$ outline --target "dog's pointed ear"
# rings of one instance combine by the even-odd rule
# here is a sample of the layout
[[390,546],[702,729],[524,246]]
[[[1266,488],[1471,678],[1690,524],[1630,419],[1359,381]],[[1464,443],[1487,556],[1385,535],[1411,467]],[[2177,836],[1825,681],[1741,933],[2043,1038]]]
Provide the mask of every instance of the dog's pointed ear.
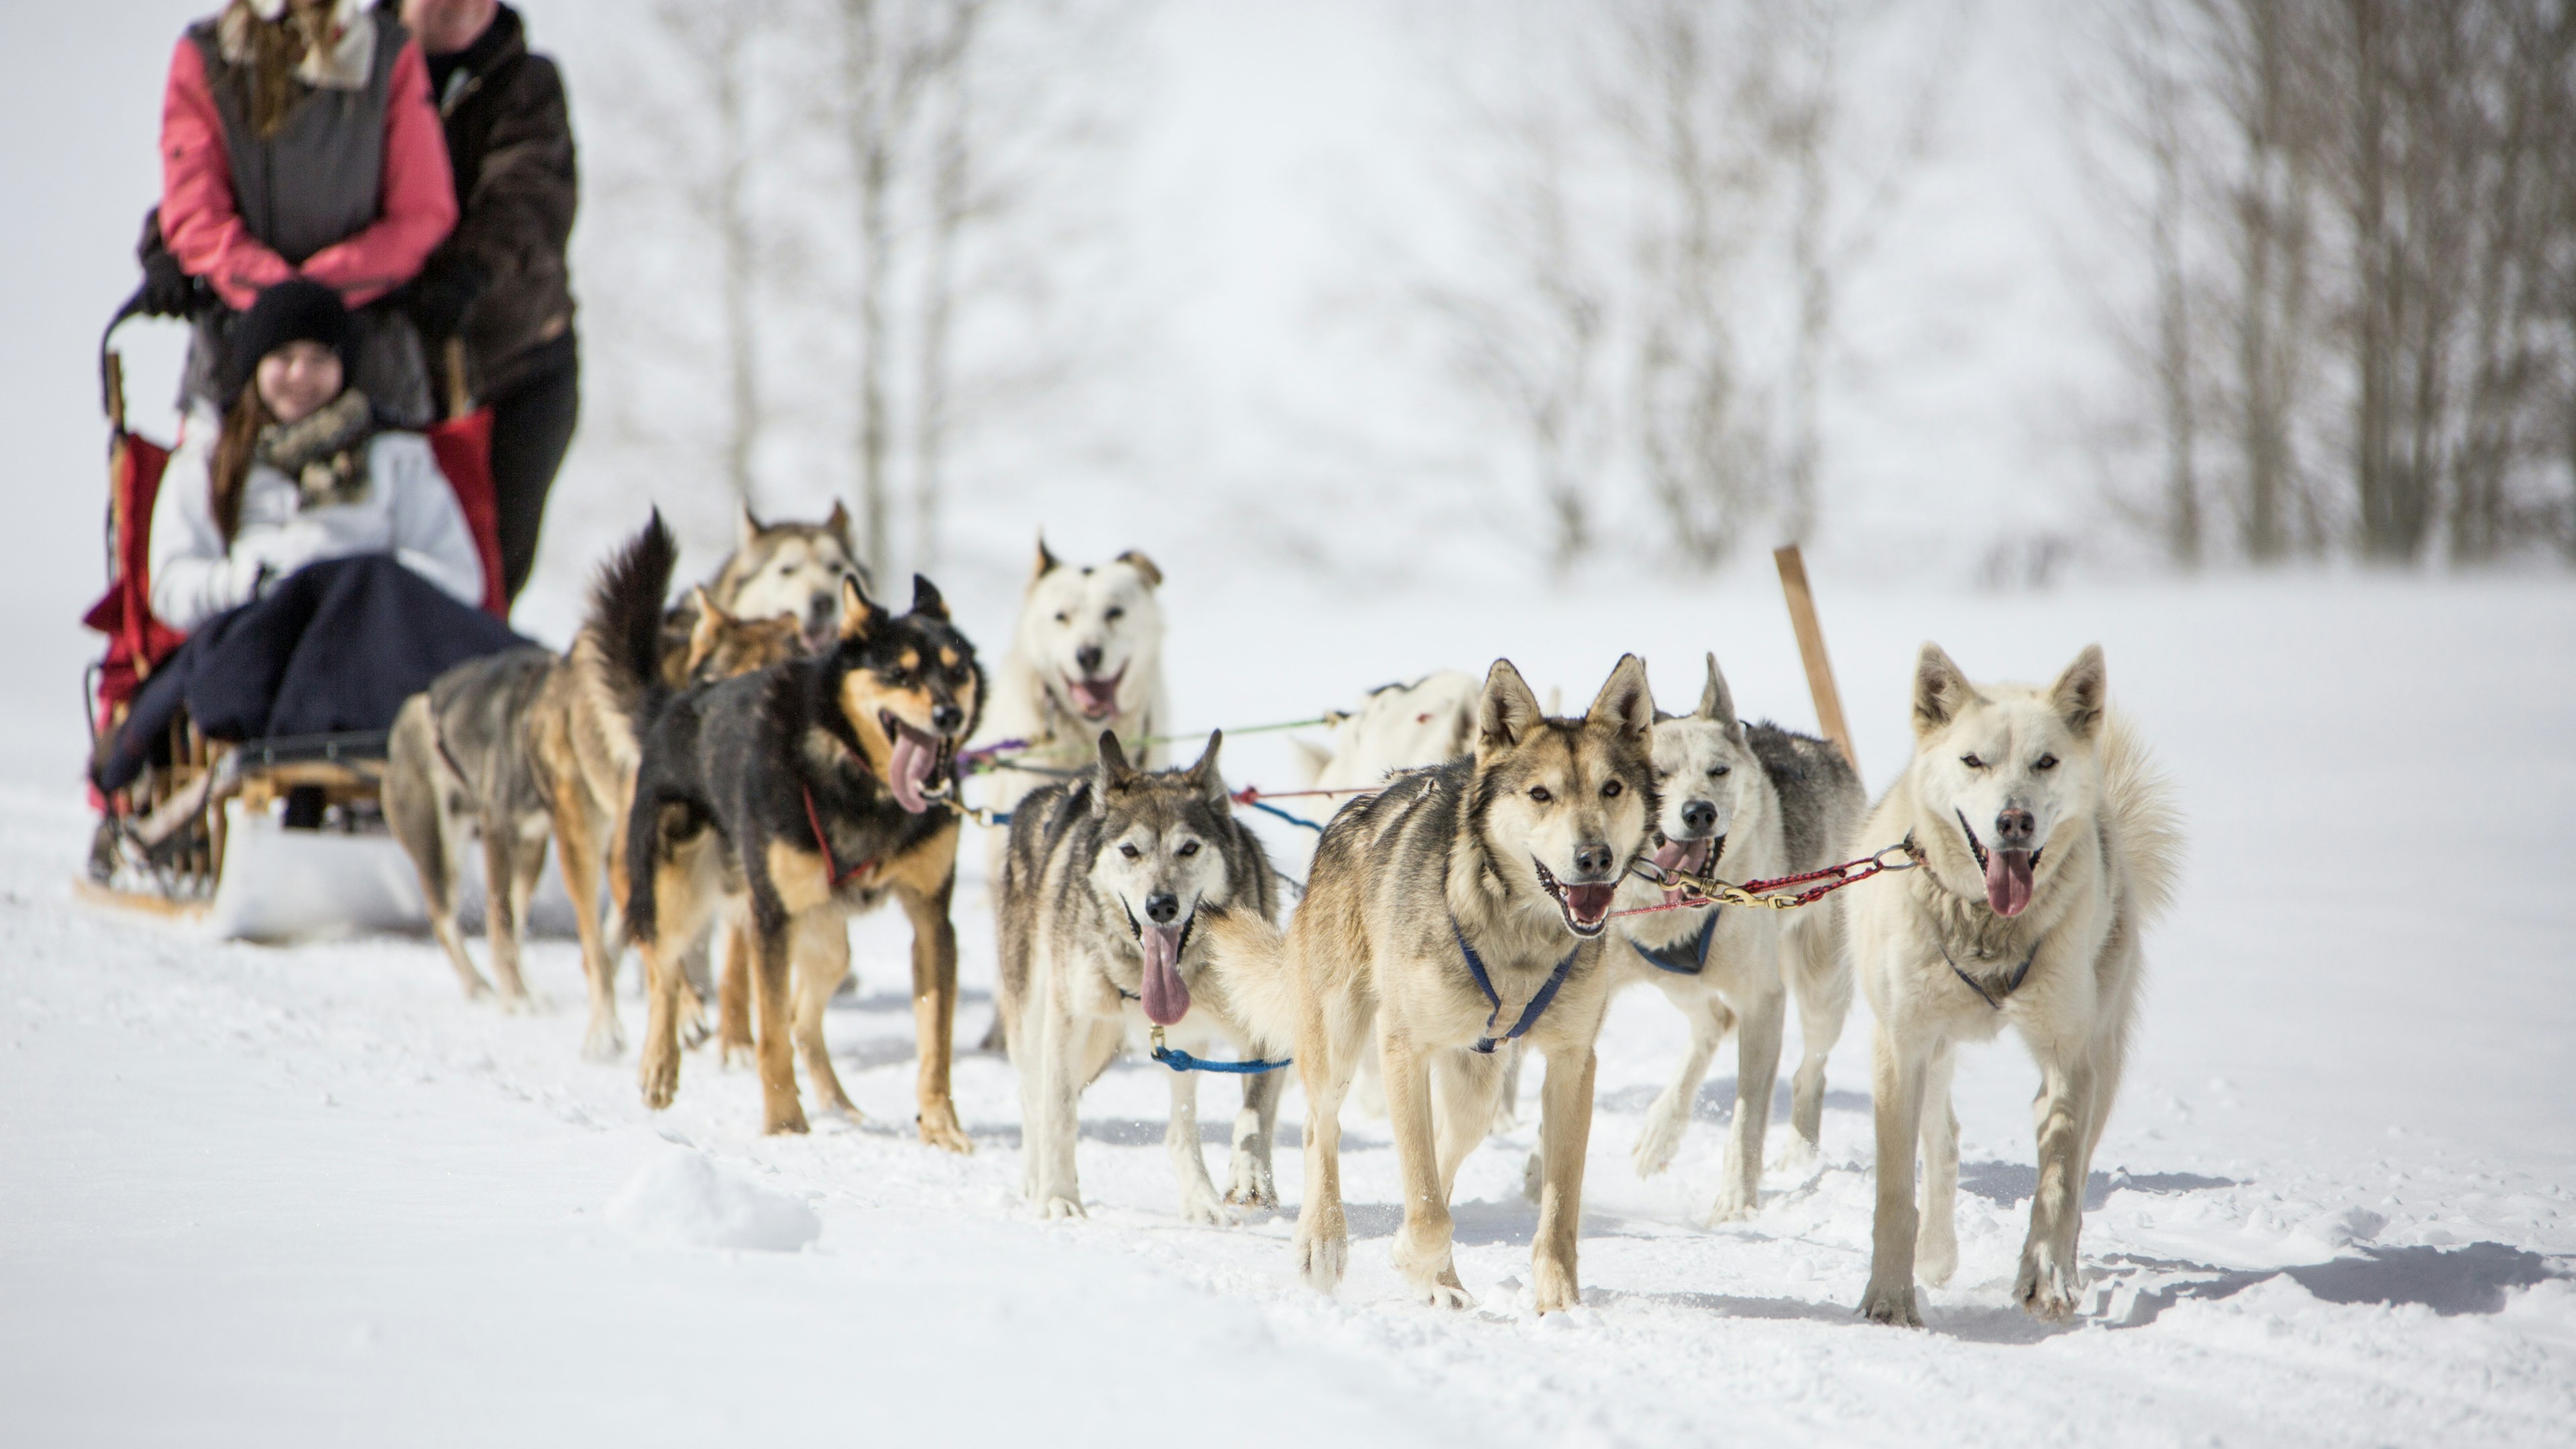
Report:
[[834,536],[842,545],[845,551],[855,551],[851,536],[851,521],[844,503],[837,498],[824,524],[825,530]]
[[1745,728],[1732,699],[1730,690],[1712,650],[1706,656],[1706,678],[1696,717],[1721,722],[1730,740],[1741,745],[1745,739]]
[[917,573],[914,579],[913,613],[931,616],[946,622],[951,618],[940,592],[926,577]]
[[1183,776],[1184,782],[1210,802],[1224,808],[1230,797],[1219,770],[1218,762],[1222,740],[1222,730],[1212,730],[1202,754]]
[[1105,729],[1098,738],[1098,757],[1104,784],[1108,788],[1118,788],[1126,784],[1136,773],[1114,731]]
[[1926,641],[1918,659],[1913,702],[1913,723],[1918,738],[1927,737],[1947,726],[1961,710],[1978,698],[1973,686],[1956,663],[1937,644]]
[[732,620],[709,596],[704,586],[692,586],[689,598],[694,615],[683,671],[683,675],[693,675],[715,650],[721,629]]
[[757,542],[763,526],[754,514],[746,498],[737,505],[737,540],[739,548],[749,548]]
[[1158,587],[1163,581],[1163,576],[1158,566],[1141,551],[1132,549],[1121,553],[1115,561],[1129,565],[1143,578],[1149,588]]
[[880,610],[867,596],[856,577],[845,575],[842,580],[840,615],[838,633],[842,640],[863,640],[879,621]]
[[1041,531],[1037,541],[1035,562],[1030,578],[1032,583],[1061,566],[1061,562],[1051,551],[1046,544]]
[[1539,702],[1519,671],[1506,659],[1497,659],[1491,667],[1477,708],[1478,749],[1507,749],[1520,743],[1541,718]]
[[1655,710],[1644,661],[1634,654],[1625,654],[1621,659],[1587,711],[1585,722],[1612,722],[1629,738],[1641,741],[1650,737],[1654,720]]
[[2072,732],[2080,738],[2091,739],[2097,735],[2104,717],[2107,686],[2106,663],[2101,646],[2089,643],[2051,687],[2050,702]]

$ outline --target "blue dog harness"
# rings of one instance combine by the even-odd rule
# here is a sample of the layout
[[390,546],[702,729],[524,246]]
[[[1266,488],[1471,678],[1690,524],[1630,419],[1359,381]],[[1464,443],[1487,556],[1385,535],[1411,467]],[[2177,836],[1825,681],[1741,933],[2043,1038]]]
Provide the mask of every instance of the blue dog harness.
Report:
[[1695,942],[1685,942],[1660,948],[1650,948],[1631,939],[1630,944],[1648,962],[1662,971],[1678,975],[1697,976],[1704,970],[1722,907],[1712,907]]
[[1453,934],[1476,984],[1492,1005],[1487,1024],[1488,1034],[1473,1044],[1472,1050],[1481,1054],[1493,1054],[1500,1041],[1517,1039],[1529,1031],[1547,1008],[1563,983],[1582,948],[1580,941],[1556,967],[1547,981],[1531,999],[1516,1023],[1500,1040],[1490,1034],[1502,1004],[1479,955],[1468,942],[1453,917]]

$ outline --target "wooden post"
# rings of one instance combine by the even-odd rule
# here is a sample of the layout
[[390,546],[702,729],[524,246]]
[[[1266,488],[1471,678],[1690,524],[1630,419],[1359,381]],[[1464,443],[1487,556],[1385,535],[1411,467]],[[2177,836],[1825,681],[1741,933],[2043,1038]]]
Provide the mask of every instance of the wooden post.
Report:
[[1775,560],[1821,729],[1827,738],[1835,743],[1858,775],[1859,761],[1847,728],[1800,551],[1794,544],[1775,549]]
[[444,353],[448,415],[451,419],[463,418],[473,411],[474,403],[467,376],[467,351],[462,337],[449,337],[446,342]]

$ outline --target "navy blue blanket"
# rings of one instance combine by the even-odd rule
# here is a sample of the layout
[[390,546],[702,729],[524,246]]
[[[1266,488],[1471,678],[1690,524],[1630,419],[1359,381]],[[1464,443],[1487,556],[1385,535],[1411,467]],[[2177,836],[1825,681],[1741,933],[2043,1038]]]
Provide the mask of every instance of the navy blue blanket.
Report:
[[94,781],[104,790],[118,790],[137,778],[182,707],[208,738],[230,741],[389,729],[403,701],[460,662],[532,644],[487,613],[459,602],[384,553],[321,561],[298,570],[261,599],[205,621],[140,687],[114,746],[94,764]]

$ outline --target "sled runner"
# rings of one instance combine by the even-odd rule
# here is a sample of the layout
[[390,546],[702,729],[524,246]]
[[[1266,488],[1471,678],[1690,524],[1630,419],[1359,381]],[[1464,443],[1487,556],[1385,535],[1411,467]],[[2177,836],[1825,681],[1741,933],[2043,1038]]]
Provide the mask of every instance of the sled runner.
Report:
[[[209,738],[181,711],[134,782],[114,791],[91,790],[102,816],[79,892],[88,899],[180,919],[196,920],[239,892],[223,887],[238,828],[249,826],[284,879],[274,900],[217,912],[233,918],[228,934],[287,935],[344,926],[387,924],[418,916],[418,901],[401,853],[385,834],[378,801],[387,730],[225,742]],[[99,349],[103,407],[110,426],[109,497],[105,523],[107,589],[82,620],[107,638],[104,655],[88,670],[83,692],[93,751],[124,724],[139,688],[188,638],[152,615],[149,561],[154,508],[172,450],[128,428],[120,355],[111,348],[117,328],[139,310],[139,295],[112,318]],[[466,394],[460,344],[450,343],[447,361],[449,416],[425,430],[439,467],[454,490],[484,568],[483,610],[506,620],[495,495],[489,464],[492,415]],[[272,812],[292,798],[315,825],[328,821],[331,829],[276,830]]]

